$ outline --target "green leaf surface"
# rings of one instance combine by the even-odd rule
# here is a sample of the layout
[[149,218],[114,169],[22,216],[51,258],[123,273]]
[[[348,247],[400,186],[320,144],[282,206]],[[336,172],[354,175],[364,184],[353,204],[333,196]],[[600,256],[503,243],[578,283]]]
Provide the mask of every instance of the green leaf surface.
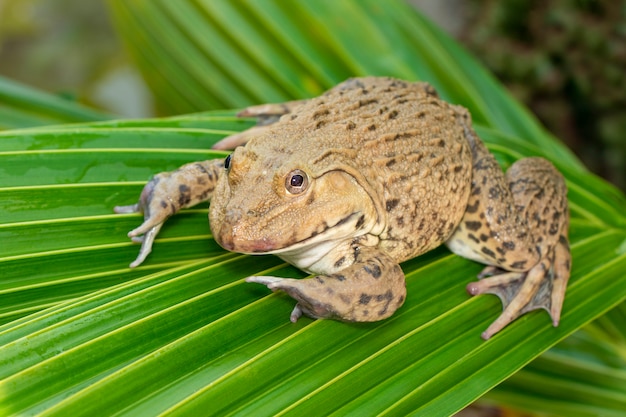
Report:
[[[351,324],[303,318],[293,325],[288,319],[294,300],[243,281],[249,275],[305,276],[273,256],[252,257],[224,252],[210,236],[206,206],[184,211],[166,223],[147,262],[135,269],[127,268],[139,249],[125,235],[142,221],[139,215],[112,215],[114,205],[134,203],[149,175],[198,159],[221,158],[226,154],[208,150],[217,139],[252,125],[223,111],[148,120],[105,121],[0,132],[0,411],[0,415],[364,415],[450,415],[490,391],[486,401],[507,402],[519,408],[563,415],[619,415],[624,406],[626,263],[626,197],[613,187],[587,172],[571,153],[548,134],[476,62],[437,29],[400,1],[265,0],[109,1],[119,31],[160,100],[160,108],[168,112],[187,112],[312,96],[352,75],[390,75],[430,81],[447,100],[470,107],[478,131],[504,168],[523,156],[542,155],[552,160],[566,177],[569,190],[573,268],[560,326],[553,328],[545,311],[527,314],[486,343],[478,336],[501,311],[495,296],[469,297],[464,288],[482,267],[440,248],[401,265],[407,276],[408,296],[404,306],[390,319],[376,323]],[[574,332],[611,309],[582,332]],[[560,341],[548,356],[533,360]]]
[[[246,127],[222,114],[177,118],[180,127],[172,127],[172,120],[87,125],[9,131],[0,135],[0,165],[4,170],[1,192],[7,215],[0,228],[0,242],[11,242],[2,249],[0,297],[0,402],[3,414],[85,415],[118,413],[132,415],[166,412],[173,414],[311,414],[360,414],[365,407],[370,413],[440,415],[453,413],[494,387],[553,344],[626,298],[623,271],[626,265],[624,220],[615,214],[625,207],[623,197],[593,176],[565,168],[572,200],[571,236],[574,267],[560,327],[553,329],[545,312],[527,315],[486,343],[478,336],[501,309],[495,297],[470,298],[463,289],[481,267],[441,248],[401,265],[407,276],[408,297],[404,307],[391,318],[380,323],[350,324],[304,318],[294,325],[288,321],[292,299],[243,282],[248,275],[304,276],[273,256],[252,257],[223,252],[210,237],[205,207],[185,211],[167,223],[146,264],[133,270],[126,268],[138,249],[124,234],[141,221],[138,215],[111,215],[112,205],[133,202],[149,174],[198,158],[223,157],[224,153],[207,151],[213,141],[224,135],[224,123]],[[478,127],[503,165],[537,150],[532,146],[512,146],[506,137]],[[586,403],[612,397],[604,408],[615,411],[621,404],[618,378],[592,394]],[[596,182],[604,186],[590,195],[588,185]],[[42,175],[40,167],[60,167]]]

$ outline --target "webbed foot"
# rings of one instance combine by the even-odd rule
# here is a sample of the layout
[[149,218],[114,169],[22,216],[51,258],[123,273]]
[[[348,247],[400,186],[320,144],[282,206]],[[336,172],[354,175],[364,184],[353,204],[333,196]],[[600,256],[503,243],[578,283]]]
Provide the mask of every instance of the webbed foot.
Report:
[[532,310],[543,308],[550,314],[554,327],[558,326],[567,283],[570,274],[571,260],[567,239],[562,237],[554,249],[536,265],[527,272],[509,272],[499,268],[491,266],[486,267],[478,276],[480,280],[467,285],[467,291],[472,295],[485,294],[485,293],[497,295],[503,303],[503,313],[482,333],[481,337],[486,340],[520,316]]

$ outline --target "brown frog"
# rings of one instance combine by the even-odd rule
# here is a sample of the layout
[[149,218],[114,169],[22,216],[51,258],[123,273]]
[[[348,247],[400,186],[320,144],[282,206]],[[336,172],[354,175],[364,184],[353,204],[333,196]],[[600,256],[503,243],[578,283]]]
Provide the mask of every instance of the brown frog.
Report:
[[145,222],[128,235],[143,245],[133,267],[144,261],[164,221],[179,210],[210,199],[210,227],[217,242],[227,250],[251,254],[274,254],[314,276],[303,280],[272,277],[249,277],[246,281],[264,284],[273,290],[283,290],[298,302],[290,317],[295,322],[303,313],[314,318],[331,318],[348,321],[376,321],[389,317],[405,300],[405,278],[399,264],[445,243],[453,253],[488,265],[467,288],[471,294],[494,293],[503,301],[503,313],[481,336],[487,339],[523,313],[540,308],[546,309],[557,326],[569,275],[571,260],[567,235],[569,218],[565,182],[553,165],[540,157],[519,160],[504,173],[473,130],[467,109],[441,101],[432,86],[386,78],[352,78],[317,98],[280,105],[257,106],[244,111],[244,115],[271,118],[267,124],[226,139],[218,147],[241,144],[227,159],[189,163],[174,171],[157,175],[146,185],[137,204],[115,208],[116,213],[144,212]]

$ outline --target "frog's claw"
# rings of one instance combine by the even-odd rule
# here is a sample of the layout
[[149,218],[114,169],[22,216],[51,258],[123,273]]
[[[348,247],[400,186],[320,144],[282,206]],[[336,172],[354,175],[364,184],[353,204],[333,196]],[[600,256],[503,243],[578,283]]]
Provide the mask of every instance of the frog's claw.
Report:
[[532,310],[543,308],[550,314],[554,327],[558,326],[565,292],[570,271],[571,258],[566,238],[562,238],[559,243],[551,252],[551,256],[546,256],[536,265],[527,272],[507,272],[498,268],[488,267],[480,274],[479,278],[489,275],[494,275],[469,284],[466,289],[471,295],[475,295],[487,293],[496,295],[501,299],[503,306],[503,313],[488,328],[481,336],[484,340],[488,339],[518,317]]

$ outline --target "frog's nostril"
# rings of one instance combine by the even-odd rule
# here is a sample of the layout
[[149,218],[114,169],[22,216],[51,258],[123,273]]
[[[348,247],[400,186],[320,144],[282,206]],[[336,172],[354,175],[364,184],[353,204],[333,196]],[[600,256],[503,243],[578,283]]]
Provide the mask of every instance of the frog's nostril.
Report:
[[237,208],[230,208],[226,210],[225,217],[225,222],[228,223],[232,224],[240,221],[242,217],[242,210]]

